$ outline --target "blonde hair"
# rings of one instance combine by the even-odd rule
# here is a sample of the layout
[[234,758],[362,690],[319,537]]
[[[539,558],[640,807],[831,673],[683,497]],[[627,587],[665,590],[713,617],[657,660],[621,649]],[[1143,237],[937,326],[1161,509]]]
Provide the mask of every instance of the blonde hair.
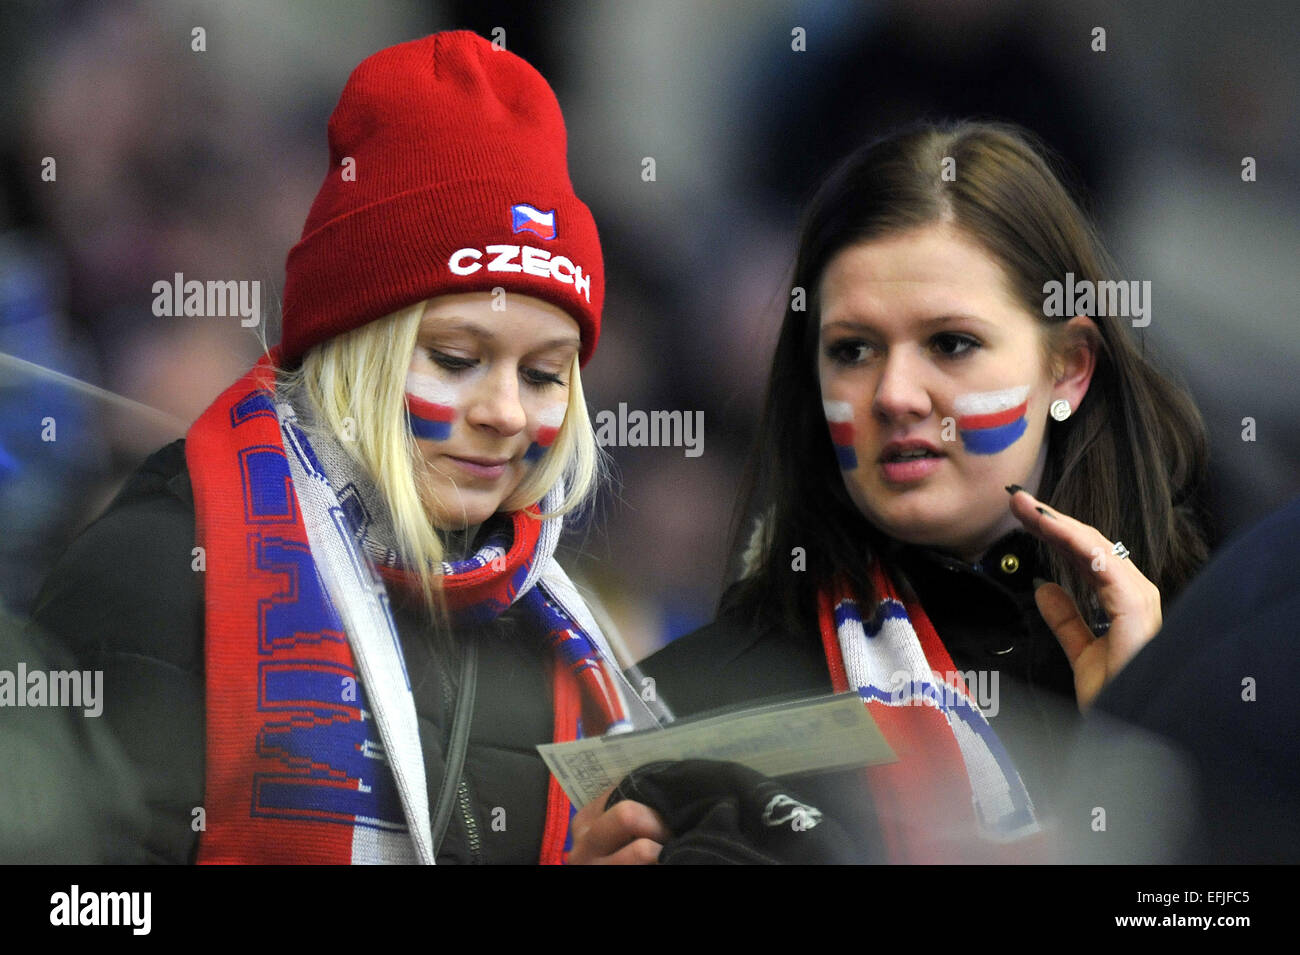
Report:
[[[370,479],[386,505],[402,565],[416,573],[425,602],[434,620],[445,621],[440,585],[444,548],[430,516],[434,503],[429,468],[410,429],[404,401],[406,379],[427,300],[323,342],[308,351],[297,368],[278,371],[277,387],[282,397],[299,407],[308,406],[316,428],[330,432]],[[555,441],[499,509],[508,512],[535,505],[562,479],[565,493],[557,508],[539,516],[544,519],[573,511],[593,497],[605,470],[604,454],[598,446],[586,406],[576,354],[569,375],[567,412]]]

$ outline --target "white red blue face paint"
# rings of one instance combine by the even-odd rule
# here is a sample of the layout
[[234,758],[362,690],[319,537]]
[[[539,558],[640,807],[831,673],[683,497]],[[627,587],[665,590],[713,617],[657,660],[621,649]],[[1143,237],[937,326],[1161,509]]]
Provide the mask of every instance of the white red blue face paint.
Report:
[[824,408],[829,427],[832,442],[841,470],[854,470],[858,465],[854,444],[855,438],[852,407],[848,402],[832,401],[824,401]]
[[450,436],[456,412],[455,389],[430,376],[410,372],[407,377],[405,398],[411,430],[417,438],[445,442]]
[[957,427],[966,451],[976,454],[993,454],[1006,450],[1027,431],[1026,415],[1029,386],[1025,385],[996,391],[963,394],[954,399],[954,409],[957,413]]
[[533,463],[540,459],[554,442],[558,434],[566,413],[566,406],[560,404],[545,408],[537,413],[536,418],[539,423],[533,441],[524,456],[526,462]]

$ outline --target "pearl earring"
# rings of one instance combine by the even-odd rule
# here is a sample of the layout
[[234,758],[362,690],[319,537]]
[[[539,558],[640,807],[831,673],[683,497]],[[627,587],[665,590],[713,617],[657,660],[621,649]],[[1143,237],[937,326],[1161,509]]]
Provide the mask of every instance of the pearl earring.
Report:
[[1049,412],[1052,418],[1057,421],[1063,421],[1069,417],[1072,411],[1070,404],[1066,399],[1056,399],[1050,405]]

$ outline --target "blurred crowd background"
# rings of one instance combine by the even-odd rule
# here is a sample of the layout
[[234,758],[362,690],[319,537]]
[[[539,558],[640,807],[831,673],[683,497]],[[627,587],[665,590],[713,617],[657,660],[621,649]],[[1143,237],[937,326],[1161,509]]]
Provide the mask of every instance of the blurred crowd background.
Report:
[[[261,280],[274,343],[284,263],[326,169],[326,122],[351,68],[376,49],[442,29],[504,30],[507,47],[536,65],[555,88],[566,117],[574,188],[593,210],[604,243],[608,292],[601,345],[583,378],[591,408],[704,411],[704,454],[688,458],[682,448],[612,448],[618,477],[570,545],[569,563],[601,599],[635,659],[710,619],[729,568],[728,544],[734,503],[784,302],[800,213],[822,175],[853,146],[914,118],[999,118],[1024,124],[1064,157],[1127,278],[1152,281],[1152,324],[1138,335],[1193,390],[1212,437],[1212,480],[1205,499],[1217,544],[1300,492],[1300,269],[1300,58],[1296,54],[1300,9],[1292,3],[1127,0],[846,2],[754,0],[511,3],[254,0],[0,0],[0,601],[15,614],[27,611],[51,562],[150,452],[173,439],[260,354],[256,335],[236,318],[155,318],[152,283],[171,278]],[[137,405],[71,387],[26,362],[81,379]],[[1241,181],[1244,156],[1257,160],[1257,182]],[[193,27],[206,30],[206,52],[191,51]],[[1091,49],[1095,26],[1106,29],[1106,52]],[[41,179],[44,157],[55,157],[57,180]],[[791,50],[794,28],[806,30],[806,51]],[[56,419],[57,440],[42,441],[44,419]],[[642,180],[643,158],[655,158],[655,182]],[[1241,440],[1245,417],[1255,419],[1256,441]]]

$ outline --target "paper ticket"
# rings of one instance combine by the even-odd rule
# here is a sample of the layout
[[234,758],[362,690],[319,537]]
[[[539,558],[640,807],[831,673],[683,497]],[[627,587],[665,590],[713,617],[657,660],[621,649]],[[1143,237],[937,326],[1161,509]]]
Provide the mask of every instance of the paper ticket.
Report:
[[858,696],[848,693],[765,706],[705,719],[673,724],[665,728],[537,746],[539,753],[574,805],[581,807],[640,766],[662,760],[706,759],[736,762],[771,777],[809,772],[839,770],[894,761],[896,757]]

